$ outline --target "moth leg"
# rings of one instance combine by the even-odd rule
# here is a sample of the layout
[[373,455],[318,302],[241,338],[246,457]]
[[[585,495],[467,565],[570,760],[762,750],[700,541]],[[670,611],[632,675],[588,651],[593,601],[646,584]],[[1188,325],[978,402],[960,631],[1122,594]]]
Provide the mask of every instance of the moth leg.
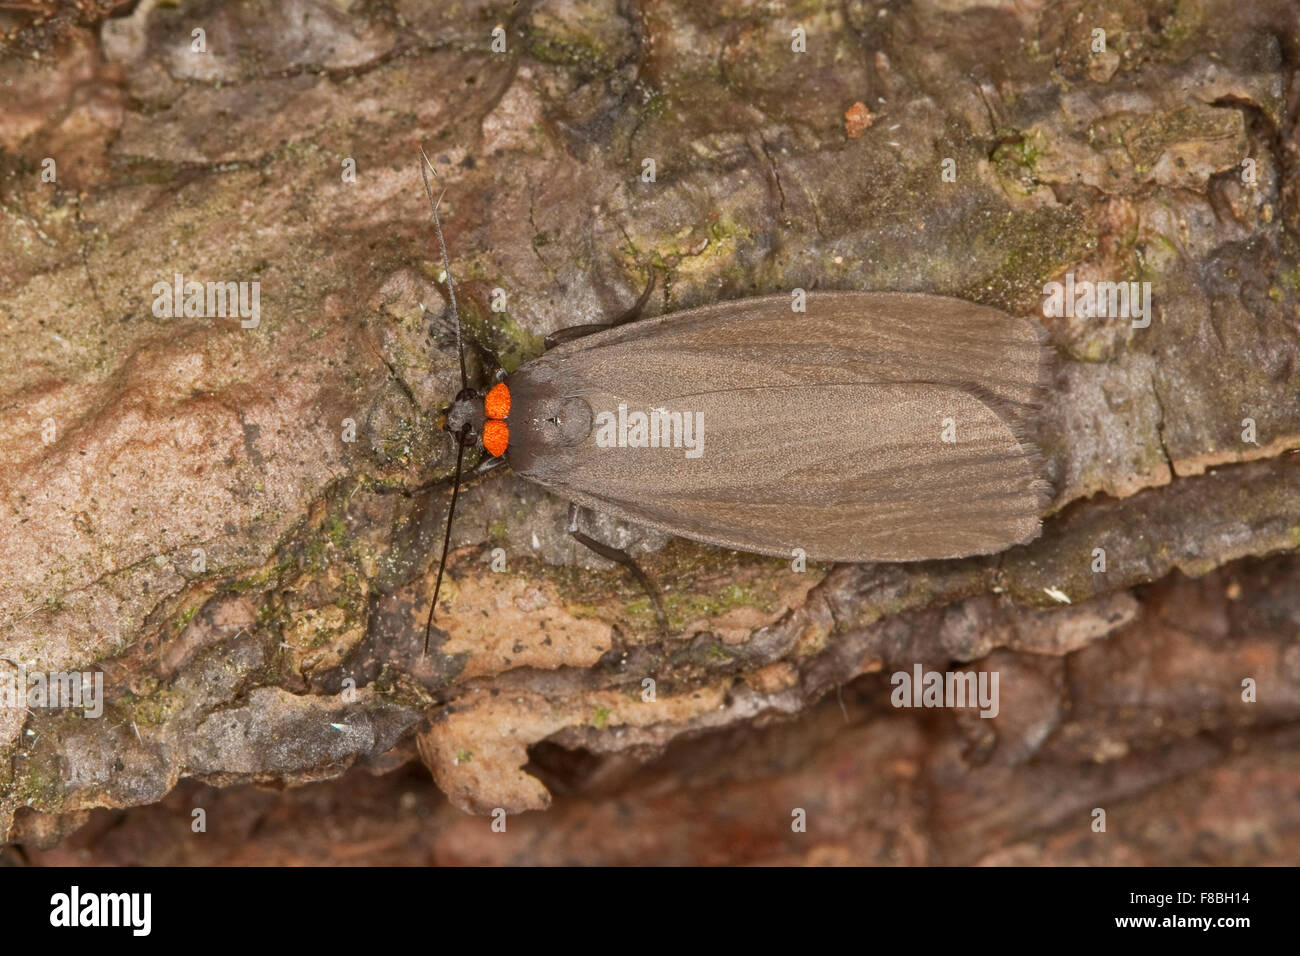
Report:
[[647,284],[637,301],[629,308],[604,325],[608,327],[615,327],[635,320],[639,318],[654,290],[656,278],[655,268],[650,268]]
[[483,460],[475,469],[470,478],[485,474],[504,464],[507,460],[503,457],[488,457]]
[[615,562],[627,568],[645,591],[651,600],[660,629],[665,635],[669,631],[667,618],[663,605],[661,593],[657,584],[635,561],[627,552],[596,541],[578,529],[579,506],[571,501],[569,508],[568,521],[568,533],[575,540],[602,557]]
[[374,486],[366,490],[377,495],[399,494],[405,497],[416,497],[429,492],[446,484],[445,479],[440,479],[410,489],[398,486]]
[[[441,478],[410,489],[390,486],[375,486],[368,489],[371,493],[382,495],[389,494],[400,494],[407,497],[416,497],[447,485],[447,478]],[[505,463],[506,458],[487,457],[463,480],[467,483],[497,468]]]
[[545,337],[544,343],[545,349],[549,350],[556,345],[615,327],[637,319],[641,314],[653,291],[655,283],[655,271],[652,266],[647,285],[634,305],[608,322],[573,326],[558,330]]

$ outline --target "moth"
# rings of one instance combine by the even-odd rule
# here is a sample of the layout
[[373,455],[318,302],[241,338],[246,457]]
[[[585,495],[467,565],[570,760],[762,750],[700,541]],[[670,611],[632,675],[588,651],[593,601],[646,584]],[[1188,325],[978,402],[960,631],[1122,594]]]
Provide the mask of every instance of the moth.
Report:
[[424,177],[440,245],[461,360],[462,389],[447,414],[447,426],[457,441],[457,467],[434,598],[440,588],[465,449],[476,444],[514,472],[571,501],[569,533],[598,552],[627,566],[659,602],[652,584],[627,555],[577,531],[576,507],[595,509],[628,521],[707,544],[761,554],[837,562],[897,562],[991,554],[1038,537],[1049,491],[1035,437],[1050,357],[1040,324],[966,301],[936,295],[868,292],[811,292],[801,313],[793,311],[791,295],[761,295],[632,322],[653,287],[653,277],[638,305],[614,322],[565,330],[548,339],[549,350],[482,392],[468,386],[447,251],[424,157]]

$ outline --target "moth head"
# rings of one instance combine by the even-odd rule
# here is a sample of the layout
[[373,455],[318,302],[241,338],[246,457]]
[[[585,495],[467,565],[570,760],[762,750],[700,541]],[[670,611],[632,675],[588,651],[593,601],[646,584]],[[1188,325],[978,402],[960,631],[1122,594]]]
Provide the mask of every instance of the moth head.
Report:
[[469,442],[481,440],[483,447],[491,456],[498,457],[504,455],[509,443],[509,430],[506,422],[510,409],[511,397],[507,385],[500,381],[484,395],[471,388],[463,389],[457,396],[447,414],[446,429],[457,436],[465,426],[470,426],[465,440]]
[[455,436],[459,436],[463,430],[468,426],[465,438],[467,445],[476,442],[482,433],[485,420],[484,398],[474,388],[465,388],[460,391],[447,411],[445,429]]

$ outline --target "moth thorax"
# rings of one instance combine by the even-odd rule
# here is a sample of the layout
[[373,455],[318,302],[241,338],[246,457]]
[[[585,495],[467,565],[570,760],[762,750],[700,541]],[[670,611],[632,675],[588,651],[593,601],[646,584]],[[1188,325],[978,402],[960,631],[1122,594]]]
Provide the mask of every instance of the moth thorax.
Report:
[[483,446],[488,453],[496,457],[502,457],[508,448],[509,440],[509,429],[506,421],[511,407],[511,396],[507,385],[503,382],[499,382],[486,394],[483,405],[486,418],[483,428]]
[[543,439],[548,443],[566,446],[579,444],[587,438],[593,427],[593,415],[590,405],[580,397],[566,397],[545,402],[540,410],[539,423]]

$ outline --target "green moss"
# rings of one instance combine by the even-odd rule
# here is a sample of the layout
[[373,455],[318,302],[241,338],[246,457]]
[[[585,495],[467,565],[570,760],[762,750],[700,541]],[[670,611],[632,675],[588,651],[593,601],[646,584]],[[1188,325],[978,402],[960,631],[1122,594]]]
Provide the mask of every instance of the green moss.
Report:
[[521,25],[524,46],[528,54],[539,61],[560,66],[568,66],[598,72],[607,72],[616,68],[619,56],[597,32],[601,21],[584,15],[593,11],[578,9],[579,16],[567,21],[542,11],[535,12],[529,20]]
[[[599,616],[599,610],[596,605],[588,603],[571,603],[567,605],[567,609],[572,616],[579,619],[586,618],[594,618]],[[649,611],[649,602],[647,598],[645,601],[645,610]]]
[[257,571],[248,576],[231,581],[227,586],[232,591],[236,593],[246,593],[254,591],[265,590],[278,585],[283,575],[297,564],[296,559],[291,555],[283,555],[275,565],[268,569]]
[[751,231],[747,227],[728,217],[721,217],[709,225],[710,247],[715,255],[720,254],[722,245],[729,242],[736,242],[750,237]]
[[1039,41],[1037,37],[1033,37],[1023,44],[1023,49],[1026,60],[1032,63],[1037,62],[1050,62],[1053,58],[1050,52],[1042,50]]
[[14,796],[19,804],[48,812],[55,811],[62,806],[64,794],[57,754],[51,750],[34,753],[22,765],[14,787]]
[[1092,362],[1100,362],[1106,359],[1109,351],[1106,341],[1102,338],[1098,337],[1087,340],[1083,349],[1082,357],[1085,361]]
[[543,62],[559,65],[593,66],[598,60],[592,51],[574,38],[545,33],[532,30],[525,30],[526,47],[530,55]]
[[341,546],[347,534],[347,525],[342,519],[336,516],[331,516],[326,520],[325,527],[326,533],[330,541],[337,546]]
[[[770,614],[774,609],[775,587],[765,596],[755,588],[730,583],[715,594],[671,594],[665,597],[665,611],[673,627],[680,628],[699,618],[716,618],[735,608],[751,607]],[[629,611],[652,613],[652,608],[647,597],[628,603]]]
[[1144,245],[1137,248],[1138,273],[1141,280],[1152,281],[1177,264],[1181,258],[1176,245],[1166,236],[1156,232]]
[[658,119],[666,116],[669,110],[668,98],[656,90],[649,98],[642,107],[641,112],[643,117],[654,119]]
[[1024,195],[1029,195],[1039,187],[1037,168],[1039,160],[1046,150],[1046,139],[1040,130],[1021,131],[1014,129],[1004,129],[999,131],[1001,142],[994,151],[991,158],[993,168],[1006,187]]
[[1002,145],[995,154],[995,159],[999,153],[1017,165],[1031,172],[1034,170],[1045,149],[1045,139],[1041,131],[1031,130],[1020,134],[1018,140]]
[[460,308],[463,324],[471,337],[481,343],[495,355],[507,373],[512,373],[524,362],[543,352],[543,336],[526,331],[509,313],[483,312],[473,300],[467,298]]
[[199,605],[195,605],[184,610],[178,615],[176,622],[176,630],[179,632],[183,631],[196,615],[199,609]]
[[591,722],[596,729],[604,729],[608,724],[610,716],[610,710],[604,707],[598,707],[595,712]]
[[178,696],[168,688],[161,687],[155,682],[151,691],[147,696],[124,695],[115,704],[125,712],[127,720],[141,727],[161,726],[178,711],[183,702]]
[[1172,9],[1165,17],[1160,26],[1160,35],[1163,40],[1175,44],[1201,34],[1202,6],[1179,1],[1174,3]]

